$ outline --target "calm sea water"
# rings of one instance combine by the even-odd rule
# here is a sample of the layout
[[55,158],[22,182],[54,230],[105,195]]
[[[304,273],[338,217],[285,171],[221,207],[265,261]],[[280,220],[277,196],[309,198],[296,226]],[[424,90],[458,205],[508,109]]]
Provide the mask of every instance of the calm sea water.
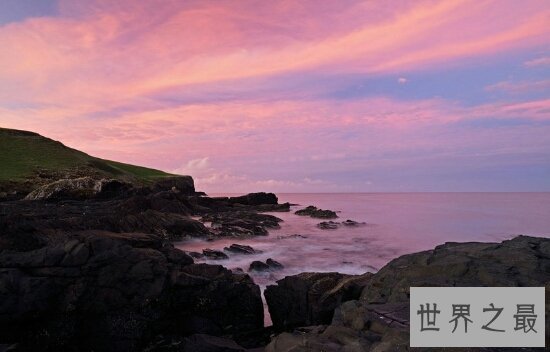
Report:
[[[253,278],[262,288],[285,276],[307,271],[322,272],[336,271],[351,274],[360,274],[368,271],[375,272],[392,259],[403,254],[429,249],[448,241],[461,242],[471,241],[496,242],[521,234],[550,237],[550,193],[357,193],[353,194],[278,194],[279,201],[300,204],[287,213],[271,213],[285,220],[279,229],[270,231],[269,236],[246,239],[224,239],[212,242],[197,240],[176,244],[180,249],[191,251],[201,251],[205,248],[220,249],[233,243],[246,244],[264,252],[257,255],[233,255],[227,260],[206,260],[205,262],[224,265],[229,268],[241,268],[246,271],[253,260],[275,259],[285,266],[284,270],[266,273],[250,273]],[[322,220],[294,215],[294,211],[309,205],[338,211],[339,221],[350,219],[368,224],[357,228],[344,227],[334,230],[323,230],[315,227]]]

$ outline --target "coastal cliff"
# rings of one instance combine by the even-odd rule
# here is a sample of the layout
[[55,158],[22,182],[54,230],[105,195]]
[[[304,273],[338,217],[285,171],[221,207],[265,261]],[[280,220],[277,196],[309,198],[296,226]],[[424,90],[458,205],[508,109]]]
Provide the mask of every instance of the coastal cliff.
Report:
[[[250,246],[233,244],[221,251],[206,249],[201,253],[187,253],[174,247],[174,241],[236,239],[246,239],[269,235],[269,229],[278,229],[282,220],[269,212],[290,211],[290,203],[280,204],[276,195],[262,192],[235,197],[210,197],[196,191],[192,177],[165,174],[160,171],[100,160],[29,132],[0,130],[1,162],[9,171],[3,171],[0,204],[0,351],[265,351],[269,352],[328,351],[408,351],[408,295],[410,286],[545,286],[548,316],[550,280],[550,239],[522,236],[500,243],[446,243],[431,250],[402,256],[393,260],[376,273],[349,275],[337,273],[304,273],[285,277],[264,291],[273,326],[264,328],[264,309],[260,288],[244,270],[229,270],[219,265],[197,263],[197,258],[208,256],[214,259],[260,253]],[[35,143],[50,145],[69,166],[29,154],[20,161],[9,145],[29,151]],[[253,262],[250,270],[279,270],[283,265],[270,258],[265,262]],[[330,219],[338,215],[333,211],[308,207],[308,216]],[[362,225],[346,219],[342,226]],[[546,321],[547,344],[550,329]]]

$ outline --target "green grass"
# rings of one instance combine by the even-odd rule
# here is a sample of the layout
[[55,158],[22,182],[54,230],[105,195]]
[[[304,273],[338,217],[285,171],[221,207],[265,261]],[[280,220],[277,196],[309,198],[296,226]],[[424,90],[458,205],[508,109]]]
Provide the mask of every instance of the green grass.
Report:
[[0,128],[0,181],[20,181],[30,178],[39,170],[58,172],[78,168],[89,168],[106,176],[137,180],[147,183],[156,179],[172,175],[159,170],[96,158],[77,150],[65,146],[61,143],[31,132]]

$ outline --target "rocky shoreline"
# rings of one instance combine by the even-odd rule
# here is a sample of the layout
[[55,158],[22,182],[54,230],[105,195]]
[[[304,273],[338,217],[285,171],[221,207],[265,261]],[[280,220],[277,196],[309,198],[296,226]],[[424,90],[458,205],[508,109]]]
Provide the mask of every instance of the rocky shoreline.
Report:
[[[266,288],[265,297],[273,323],[272,327],[264,328],[264,313],[260,287],[245,272],[231,271],[219,265],[197,264],[193,257],[254,254],[255,248],[238,244],[238,239],[268,235],[268,229],[277,228],[282,220],[265,212],[290,211],[290,203],[280,204],[273,193],[255,193],[237,197],[209,197],[195,190],[191,177],[168,177],[144,187],[113,180],[62,180],[38,187],[24,199],[10,199],[0,202],[0,351],[248,351],[408,351],[408,287],[416,286],[546,286],[548,307],[550,280],[550,239],[521,236],[501,243],[447,243],[432,250],[403,256],[392,261],[375,274],[304,273],[287,277]],[[175,248],[171,243],[192,238],[206,239],[235,238],[235,243],[219,253],[205,249],[202,253],[186,253]],[[337,218],[335,211],[306,207],[299,215],[328,219]],[[249,270],[277,270],[281,264],[271,258],[266,262],[253,262]],[[349,220],[341,222],[323,222],[325,228],[362,225]],[[550,327],[546,321],[547,343]]]

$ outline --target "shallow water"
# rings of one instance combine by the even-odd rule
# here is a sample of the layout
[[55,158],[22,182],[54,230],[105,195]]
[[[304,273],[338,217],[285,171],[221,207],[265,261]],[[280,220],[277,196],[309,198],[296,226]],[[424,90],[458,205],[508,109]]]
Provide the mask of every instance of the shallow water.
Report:
[[[232,255],[226,260],[205,260],[204,262],[223,265],[229,268],[241,268],[246,271],[253,260],[275,259],[285,266],[283,270],[266,273],[250,272],[251,276],[262,288],[285,276],[307,271],[322,272],[334,271],[351,274],[360,274],[368,271],[375,272],[392,259],[403,254],[429,249],[448,241],[464,242],[468,241],[495,242],[522,234],[550,237],[550,193],[358,193],[354,194],[278,194],[279,202],[288,202],[300,204],[287,213],[270,213],[283,219],[280,229],[270,230],[269,236],[246,239],[224,239],[211,242],[196,240],[175,244],[180,249],[199,252],[205,248],[220,249],[233,243],[246,244],[264,252],[256,255]],[[338,211],[339,218],[333,221],[354,220],[368,224],[355,228],[342,226],[335,230],[322,230],[315,226],[323,220],[294,215],[294,211],[309,205]]]

